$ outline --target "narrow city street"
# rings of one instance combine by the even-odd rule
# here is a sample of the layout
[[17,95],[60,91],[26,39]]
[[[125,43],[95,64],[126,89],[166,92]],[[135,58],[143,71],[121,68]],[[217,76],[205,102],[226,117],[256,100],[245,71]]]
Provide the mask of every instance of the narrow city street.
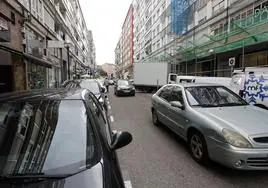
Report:
[[187,150],[186,144],[179,138],[165,127],[154,127],[151,121],[150,104],[150,96],[153,94],[136,93],[136,97],[117,97],[113,95],[113,89],[110,89],[109,98],[111,109],[111,114],[113,118],[112,128],[119,130],[129,131],[133,136],[133,141],[130,145],[119,150],[118,153],[121,167],[124,175],[131,183],[133,188],[155,188],[159,187],[174,188],[196,188],[200,187],[221,188],[241,187],[245,188],[260,187],[267,187],[268,181],[268,174],[266,171],[260,172],[247,172],[231,170],[212,162],[208,167],[198,165],[191,157]]

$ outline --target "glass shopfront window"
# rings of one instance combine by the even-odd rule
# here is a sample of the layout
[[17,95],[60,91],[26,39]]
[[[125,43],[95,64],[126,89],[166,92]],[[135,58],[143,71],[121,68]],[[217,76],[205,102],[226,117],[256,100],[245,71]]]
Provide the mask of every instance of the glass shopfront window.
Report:
[[28,62],[27,65],[28,83],[28,88],[31,89],[38,89],[45,88],[47,87],[46,76],[46,67],[41,66]]
[[49,69],[48,74],[49,84],[49,88],[55,88],[59,87],[61,82],[60,78],[61,78],[60,68],[54,67],[51,68],[53,69]]

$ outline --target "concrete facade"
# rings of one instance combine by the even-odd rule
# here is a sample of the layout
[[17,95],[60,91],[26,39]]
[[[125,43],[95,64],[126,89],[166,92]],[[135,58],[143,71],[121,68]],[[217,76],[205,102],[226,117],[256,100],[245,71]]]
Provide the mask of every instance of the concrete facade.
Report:
[[[58,87],[65,80],[74,78],[76,75],[85,73],[89,66],[95,63],[95,49],[92,36],[88,32],[80,5],[78,0],[69,1],[65,0],[5,0],[0,2],[0,49],[1,57],[5,56],[5,61],[0,62],[1,66],[7,65],[11,66],[14,62],[15,66],[9,67],[5,66],[1,70],[7,74],[1,78],[1,85],[8,86],[6,91],[12,91],[28,89],[34,89],[52,87]],[[5,38],[8,31],[10,34],[10,41],[4,41],[4,36]]]
[[123,24],[122,31],[122,55],[123,71],[124,77],[132,77],[134,58],[133,60],[134,52],[134,17],[133,12],[134,14],[134,8],[132,4],[131,4],[127,13],[125,20]]
[[[22,90],[26,89],[25,66],[22,55],[21,54],[23,50],[22,41],[22,35],[20,31],[21,25],[21,21],[23,17],[22,14],[22,9],[17,2],[14,2],[10,0],[5,1],[0,1],[0,58],[1,56],[0,63],[0,93],[5,92],[9,92]],[[3,41],[3,38],[8,39]]]

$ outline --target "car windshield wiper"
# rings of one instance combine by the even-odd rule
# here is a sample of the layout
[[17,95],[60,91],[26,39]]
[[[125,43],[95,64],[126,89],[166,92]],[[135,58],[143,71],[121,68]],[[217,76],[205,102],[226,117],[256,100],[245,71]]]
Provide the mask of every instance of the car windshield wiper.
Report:
[[218,105],[208,104],[203,104],[199,106],[204,107],[220,107],[220,105],[216,104]]
[[223,106],[244,106],[249,104],[237,103],[226,103],[224,104],[220,104]]

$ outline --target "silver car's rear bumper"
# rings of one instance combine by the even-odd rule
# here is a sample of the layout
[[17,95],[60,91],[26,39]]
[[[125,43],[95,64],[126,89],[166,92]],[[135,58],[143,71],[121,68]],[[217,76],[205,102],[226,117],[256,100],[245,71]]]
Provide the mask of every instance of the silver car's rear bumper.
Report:
[[268,170],[268,148],[266,149],[242,149],[233,147],[228,144],[206,137],[207,144],[209,156],[211,160],[215,161],[225,166],[232,168],[244,170]]

